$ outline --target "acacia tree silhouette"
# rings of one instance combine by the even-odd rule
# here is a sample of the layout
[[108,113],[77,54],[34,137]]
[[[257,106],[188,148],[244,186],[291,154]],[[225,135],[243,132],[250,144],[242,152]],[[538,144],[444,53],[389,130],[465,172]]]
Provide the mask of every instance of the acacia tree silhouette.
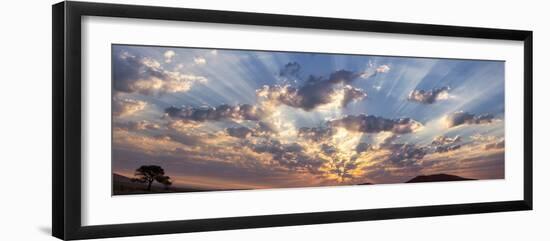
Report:
[[156,181],[162,184],[167,188],[172,184],[169,176],[165,176],[165,173],[162,167],[154,165],[144,165],[135,170],[134,174],[135,178],[132,178],[132,181],[142,183],[147,183],[147,191],[151,191],[152,182]]

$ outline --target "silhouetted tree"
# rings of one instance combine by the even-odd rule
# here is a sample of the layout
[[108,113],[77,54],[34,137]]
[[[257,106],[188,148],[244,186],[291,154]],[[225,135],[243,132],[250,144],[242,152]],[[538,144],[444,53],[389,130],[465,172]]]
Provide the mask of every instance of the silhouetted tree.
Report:
[[147,185],[147,191],[151,191],[151,187],[153,182],[156,181],[164,185],[165,185],[166,188],[172,184],[172,183],[169,176],[165,176],[164,170],[160,166],[152,165],[144,165],[136,169],[136,170],[134,174],[135,178],[132,178],[132,181],[142,183],[146,183]]

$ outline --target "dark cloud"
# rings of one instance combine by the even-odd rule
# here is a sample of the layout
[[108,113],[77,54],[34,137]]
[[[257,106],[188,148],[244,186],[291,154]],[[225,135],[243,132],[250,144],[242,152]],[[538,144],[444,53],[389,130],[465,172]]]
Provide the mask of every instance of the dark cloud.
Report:
[[333,120],[328,122],[328,125],[333,128],[336,127],[341,127],[345,128],[350,131],[360,132],[367,133],[376,133],[384,131],[388,131],[397,134],[404,134],[413,132],[417,130],[422,127],[422,124],[410,118],[392,119],[388,119],[371,115],[360,115],[356,116],[350,115],[341,119]]
[[276,128],[271,125],[272,124],[265,122],[261,121],[257,123],[257,126],[254,131],[254,135],[259,136],[266,136],[272,134],[276,132],[275,130]]
[[234,106],[224,104],[217,107],[200,107],[196,108],[192,107],[184,107],[180,108],[176,107],[169,107],[165,109],[165,113],[171,118],[198,122],[213,121],[217,121],[226,119],[237,120],[249,120],[258,121],[267,115],[264,111],[257,107],[247,104],[242,104]]
[[313,174],[319,174],[319,169],[324,162],[316,158],[312,157],[308,154],[304,152],[303,148],[297,143],[283,144],[277,140],[265,140],[259,143],[253,143],[247,142],[247,146],[249,146],[254,152],[261,153],[268,153],[272,154],[273,160],[277,162],[281,166],[289,169],[295,171],[306,171]]
[[342,83],[347,84],[351,83],[353,80],[361,76],[362,73],[345,70],[339,70],[330,74],[329,78],[327,81],[334,84]]
[[233,127],[231,128],[227,128],[226,131],[228,135],[239,138],[246,138],[251,135],[252,135],[253,131],[250,129],[246,127]]
[[333,161],[329,164],[331,168],[329,169],[329,173],[337,175],[340,179],[342,182],[346,179],[353,179],[354,177],[350,172],[358,167],[358,165],[355,161],[343,160],[333,159]]
[[[359,75],[353,72],[344,70],[333,72],[328,79],[324,79],[321,77],[310,76],[310,77],[303,87],[297,90],[297,96],[300,96],[298,106],[292,106],[295,107],[301,108],[307,111],[311,110],[318,106],[330,103],[333,101],[333,96],[336,92],[334,85],[342,83],[347,84],[359,76]],[[347,89],[347,95],[355,98],[348,98],[347,102],[345,99],[342,101],[341,106],[344,107],[352,100],[356,100],[358,96],[365,97],[366,93],[359,89],[353,88],[348,85],[343,86]]]
[[337,153],[338,150],[337,149],[334,145],[330,144],[323,143],[321,146],[321,150],[322,150],[324,154],[329,155],[329,156],[334,154]]
[[[409,118],[393,119],[386,119],[386,118],[369,115],[360,115],[356,116],[350,115],[343,118],[329,121],[324,126],[316,127],[301,127],[298,132],[298,137],[311,141],[320,142],[327,140],[335,134],[338,128],[344,128],[349,131],[368,133],[392,132],[392,135],[384,142],[389,142],[395,138],[397,134],[405,134],[414,132],[421,128],[422,124]],[[361,152],[367,150],[371,146],[365,143],[358,144],[366,146],[358,146],[357,152]]]
[[126,92],[133,92],[136,90],[132,87],[134,82],[140,79],[148,79],[151,77],[156,77],[161,79],[164,77],[161,70],[150,65],[146,64],[145,58],[138,57],[127,52],[122,51],[117,54],[113,54],[113,70],[114,88],[119,91]]
[[298,136],[305,139],[318,142],[319,141],[324,140],[332,136],[334,131],[330,128],[320,127],[312,127],[314,128],[306,127],[301,127],[298,132]]
[[431,147],[433,147],[435,152],[444,153],[442,152],[447,152],[459,149],[463,146],[459,144],[458,144],[463,139],[459,136],[451,137],[444,136],[443,135],[439,136],[436,136],[433,140],[431,144]]
[[279,75],[280,76],[289,79],[293,79],[298,78],[298,77],[301,67],[297,62],[289,62],[280,70]]
[[446,145],[444,146],[436,146],[436,147],[435,151],[440,153],[452,151],[460,149],[463,146],[461,145]]
[[362,142],[360,143],[356,146],[356,149],[355,147],[357,153],[361,153],[367,151],[372,147],[371,145],[367,143]]
[[295,96],[299,97],[295,103],[292,107],[301,108],[307,111],[311,110],[318,106],[332,102],[332,98],[331,97],[334,92],[334,90],[327,80],[320,79],[315,79],[315,77],[311,77],[306,84],[296,91],[296,95]]
[[229,136],[231,136],[244,139],[250,137],[250,136],[257,137],[263,137],[267,138],[272,136],[271,135],[276,133],[272,127],[268,124],[261,121],[257,123],[256,127],[252,128],[244,127],[234,127],[226,128],[226,131]]
[[265,101],[267,101],[274,105],[278,105],[282,104],[293,107],[300,107],[301,98],[298,94],[298,89],[289,85],[277,85],[269,86],[265,85],[260,89],[256,90],[256,95],[259,97],[265,98]]
[[297,88],[289,85],[283,85],[265,86],[261,89],[257,90],[257,95],[263,98],[274,105],[284,104],[291,107],[298,108],[309,111],[319,106],[331,103],[335,101],[335,96],[339,91],[343,91],[343,97],[338,104],[343,107],[347,106],[350,102],[360,100],[368,95],[362,90],[349,85],[353,80],[361,76],[362,73],[355,72],[344,70],[340,70],[330,74],[328,78],[317,76],[310,76],[301,87]]
[[420,146],[415,144],[403,143],[394,143],[393,141],[396,139],[397,135],[391,134],[375,146],[365,143],[360,143],[356,148],[357,152],[361,154],[361,151],[371,151],[375,152],[384,151],[381,153],[389,153],[381,157],[382,161],[381,163],[382,167],[381,168],[389,167],[410,169],[421,169],[422,167],[419,161],[423,159],[429,152],[429,148],[425,146]]
[[452,127],[461,125],[466,124],[481,124],[492,123],[495,119],[493,115],[489,114],[475,115],[467,112],[459,111],[460,112],[455,112],[446,116],[447,125],[448,127]]
[[427,150],[423,147],[419,147],[413,144],[390,144],[380,147],[391,151],[391,155],[386,159],[397,166],[401,166],[417,165],[419,160],[421,160],[427,154]]
[[350,103],[352,102],[359,101],[367,97],[367,93],[364,90],[347,85],[344,88],[344,96],[340,105],[342,106],[346,106]]
[[143,94],[148,95],[168,93],[183,92],[188,91],[195,82],[207,82],[206,77],[189,74],[185,74],[175,71],[166,70],[161,63],[151,58],[134,55],[126,51],[120,51],[116,54],[113,54],[113,79],[114,89],[117,91],[131,93],[137,92]]
[[414,102],[418,102],[424,104],[432,104],[439,100],[447,99],[448,97],[448,92],[450,91],[450,87],[446,86],[447,87],[436,88],[429,90],[415,90],[411,91],[408,97],[408,100]]

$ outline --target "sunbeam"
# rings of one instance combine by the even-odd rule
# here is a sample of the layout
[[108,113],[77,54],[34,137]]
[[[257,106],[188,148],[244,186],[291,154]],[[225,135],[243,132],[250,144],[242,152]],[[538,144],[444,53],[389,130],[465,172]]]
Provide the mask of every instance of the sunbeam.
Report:
[[499,61],[439,59],[403,57],[214,49],[114,45],[113,50],[113,111],[112,170],[119,175],[131,176],[133,170],[142,165],[161,165],[171,179],[175,190],[226,190],[392,183],[403,183],[419,175],[446,174],[471,179],[498,179],[504,177],[504,63]]

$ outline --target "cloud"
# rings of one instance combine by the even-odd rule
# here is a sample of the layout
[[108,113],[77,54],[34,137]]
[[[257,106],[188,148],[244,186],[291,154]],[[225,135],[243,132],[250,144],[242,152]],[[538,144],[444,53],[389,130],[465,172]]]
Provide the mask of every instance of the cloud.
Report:
[[461,145],[447,145],[445,146],[436,146],[436,147],[435,151],[440,153],[445,152],[447,152],[457,150],[461,148],[463,146]]
[[[360,73],[355,72],[346,70],[339,70],[330,74],[329,79],[328,77],[327,82],[335,84],[342,83],[343,83],[347,84],[352,82],[352,81],[360,76]],[[311,83],[319,83],[319,81],[318,80],[314,78],[309,80],[313,82]]]
[[242,138],[246,138],[252,135],[253,131],[250,129],[246,127],[232,127],[226,129],[227,134],[233,137]]
[[490,135],[483,135],[479,133],[473,134],[475,135],[470,136],[470,140],[471,139],[474,141],[479,143],[484,142],[494,142],[500,139],[496,136]]
[[[340,182],[358,180],[363,180],[368,168],[378,162],[390,163],[380,168],[394,167],[403,168],[420,168],[418,161],[426,155],[428,149],[424,147],[419,147],[413,144],[394,144],[393,142],[399,135],[418,131],[423,125],[409,118],[395,119],[387,119],[374,116],[361,115],[357,116],[350,116],[326,122],[322,127],[303,127],[299,129],[298,138],[306,140],[305,145],[312,156],[324,163],[321,168],[323,178]],[[362,133],[376,133],[376,143],[361,142]]]
[[257,126],[254,130],[253,135],[255,136],[264,137],[268,137],[274,134],[276,134],[276,128],[271,124],[266,122],[260,121],[257,124]]
[[283,77],[289,79],[293,79],[298,78],[298,75],[300,71],[301,67],[297,62],[289,62],[280,70],[279,75],[281,77]]
[[392,119],[388,119],[371,115],[366,115],[362,114],[357,116],[350,115],[340,119],[329,121],[328,125],[332,127],[342,127],[350,131],[360,132],[367,133],[377,133],[387,131],[397,134],[403,134],[415,132],[422,128],[424,126],[420,123],[410,118]]
[[424,104],[432,104],[440,100],[445,100],[449,98],[449,95],[450,87],[443,87],[439,88],[435,88],[431,90],[414,90],[410,92],[408,98],[407,98],[409,101],[416,102]]
[[170,71],[165,69],[157,60],[147,57],[137,56],[125,51],[123,51],[118,54],[114,54],[113,59],[113,73],[114,89],[121,92],[134,93],[138,93],[146,95],[151,95],[169,93],[185,92],[191,89],[192,85],[196,83],[204,83],[208,81],[206,77],[190,74],[186,74],[176,71]]
[[126,98],[118,97],[114,97],[113,99],[112,108],[112,112],[114,116],[121,117],[132,115],[140,111],[144,110],[147,104],[147,103],[143,101]]
[[233,106],[224,104],[216,107],[180,107],[182,108],[174,107],[165,108],[165,112],[170,118],[176,119],[197,122],[214,121],[218,121],[226,119],[235,120],[247,120],[258,121],[262,119],[266,116],[266,113],[258,107],[247,104],[242,104]]
[[418,160],[421,160],[427,153],[426,148],[420,147],[415,146],[417,145],[411,144],[388,144],[381,148],[392,151],[387,160],[398,166],[418,165]]
[[300,105],[301,98],[298,94],[298,90],[290,85],[277,85],[269,86],[265,85],[256,91],[256,95],[261,98],[264,98],[264,100],[267,104],[271,104],[275,106],[282,104],[293,107],[299,107]]
[[[387,73],[390,69],[389,65],[381,65],[376,67],[372,66],[365,71],[359,72],[344,70],[333,71],[328,77],[310,75],[303,85],[298,87],[287,84],[270,86],[266,85],[256,91],[257,96],[263,99],[265,104],[273,106],[284,105],[309,111],[324,105],[330,105],[338,107],[345,107],[350,103],[361,100],[367,97],[367,93],[363,90],[350,85],[355,79],[360,78],[366,79],[380,73]],[[301,70],[300,64],[296,62],[289,62],[279,71],[279,76],[292,80],[299,79],[299,74]]]
[[445,118],[446,123],[449,128],[465,124],[486,124],[491,123],[496,120],[495,119],[493,115],[489,114],[476,115],[466,112],[462,111],[458,111],[448,115]]
[[143,135],[137,132],[120,129],[114,129],[113,132],[113,146],[120,148],[120,147],[128,149],[133,150],[152,153],[163,153],[172,152],[178,148],[184,147],[179,142],[175,141],[170,137],[165,135],[152,136],[148,135]]
[[441,135],[440,136],[436,136],[433,140],[431,144],[434,145],[442,145],[455,144],[461,141],[463,139],[458,135],[454,137],[453,138]]
[[440,135],[441,136],[437,136],[432,140],[431,147],[433,147],[435,152],[439,152],[440,153],[452,151],[460,149],[463,145],[458,144],[463,139],[459,136],[451,137]]
[[203,65],[207,63],[206,59],[202,57],[195,57],[193,60],[195,64],[199,65]]
[[225,132],[230,136],[238,138],[245,139],[251,137],[257,137],[270,138],[277,134],[271,125],[267,123],[260,121],[256,123],[256,126],[251,128],[243,126],[237,127],[230,127],[225,129]]
[[502,139],[496,142],[486,144],[484,147],[485,150],[497,149],[501,149],[505,148],[505,141],[506,140]]
[[[395,167],[405,167],[409,168],[413,166],[419,167],[418,161],[424,158],[424,156],[428,154],[428,148],[424,146],[420,146],[416,144],[400,143],[394,143],[398,136],[397,134],[404,134],[402,133],[397,133],[386,130],[378,133],[376,136],[376,142],[375,146],[364,143],[360,143],[356,148],[356,150],[362,150],[382,154],[381,157],[382,163],[385,163]],[[375,124],[377,122],[372,120],[371,124]],[[382,120],[378,116],[378,121]],[[399,120],[394,120],[394,122],[399,122]],[[381,128],[371,128],[376,130]]]
[[200,124],[202,123],[194,121],[185,119],[177,119],[175,120],[170,120],[167,124],[167,126],[169,129],[176,130],[183,132],[187,131],[192,128],[196,128],[202,125]]
[[364,142],[359,143],[356,147],[356,149],[355,149],[357,153],[361,153],[369,150],[373,147],[369,144]]
[[159,124],[147,121],[148,120],[142,120],[140,121],[139,121],[117,122],[113,123],[115,128],[117,128],[123,130],[133,131],[140,130],[157,130],[161,128]]
[[163,55],[165,59],[164,59],[166,63],[171,63],[173,58],[176,54],[173,50],[167,50],[169,51],[165,51]]
[[384,132],[380,132],[375,136],[374,141],[375,146],[378,147],[393,143],[394,140],[398,138],[398,135],[392,132],[386,131],[382,131]]
[[332,129],[331,128],[317,127],[301,127],[298,132],[298,137],[317,142],[330,138],[334,133]]
[[367,152],[361,155],[358,159],[359,163],[363,162],[367,164],[357,166],[365,173],[362,175],[367,177],[375,183],[389,183],[402,182],[410,178],[424,169],[423,159],[428,155],[428,149],[414,144],[398,143],[385,143],[381,145],[369,148]]
[[359,88],[351,87],[353,86],[345,85],[343,89],[343,97],[341,101],[341,106],[346,106],[350,103],[359,101],[367,97],[367,93],[363,90]]
[[321,145],[321,149],[323,153],[330,156],[337,153],[338,151],[337,147],[331,144],[324,143]]
[[385,73],[389,71],[390,69],[391,68],[387,65],[381,65],[377,67],[376,70],[377,73]]
[[350,102],[360,100],[368,96],[363,90],[347,85],[360,75],[354,72],[343,70],[332,72],[328,78],[310,76],[308,80],[301,87],[297,88],[290,85],[282,85],[264,86],[260,89],[256,91],[257,96],[263,99],[265,103],[275,106],[282,104],[296,108],[300,108],[306,111],[310,111],[320,106],[330,104],[334,104],[340,107],[346,107]]
[[383,64],[385,65],[374,66],[374,64],[370,63],[369,62],[369,66],[365,71],[361,72],[359,76],[364,79],[371,78],[369,77],[374,77],[378,74],[381,73],[385,73],[389,72],[391,68],[387,65]]
[[327,174],[331,175],[335,175],[339,181],[343,182],[347,179],[349,180],[355,178],[356,176],[353,172],[358,167],[358,163],[354,161],[348,160],[344,161],[332,161],[327,163],[328,168],[330,169],[326,170]]
[[309,173],[316,174],[320,173],[318,170],[324,162],[314,157],[313,157],[304,151],[303,147],[297,143],[283,144],[277,140],[270,140],[265,140],[258,143],[247,143],[249,147],[254,151],[258,153],[268,153],[272,155],[273,159],[281,166],[293,171],[305,171]]

